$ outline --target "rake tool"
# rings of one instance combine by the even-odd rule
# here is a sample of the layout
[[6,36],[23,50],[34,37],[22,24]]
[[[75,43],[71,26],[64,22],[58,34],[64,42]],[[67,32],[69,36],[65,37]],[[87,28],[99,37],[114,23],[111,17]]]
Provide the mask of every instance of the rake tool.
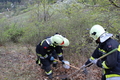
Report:
[[[116,51],[120,51],[120,46],[119,44],[118,48],[116,48],[104,55],[98,58],[98,60],[99,60],[107,56]],[[82,69],[87,67],[93,64],[94,63],[90,63],[84,67],[79,68],[79,70],[78,70],[73,73],[69,75],[62,79],[66,80],[68,80],[66,79],[73,75],[82,70]]]

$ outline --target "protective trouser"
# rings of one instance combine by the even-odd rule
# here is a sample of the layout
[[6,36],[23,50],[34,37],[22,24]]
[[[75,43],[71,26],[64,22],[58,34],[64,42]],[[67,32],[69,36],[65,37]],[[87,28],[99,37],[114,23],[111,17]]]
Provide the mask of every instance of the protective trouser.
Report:
[[105,80],[120,80],[120,77],[110,77],[112,78],[108,78]]
[[48,75],[52,74],[52,71],[50,66],[52,62],[48,59],[41,59],[41,61],[43,68],[45,71],[46,75]]
[[[45,70],[46,75],[51,75],[52,73],[51,66],[50,66],[53,62],[53,64],[57,64],[57,62],[56,61],[52,61],[48,58],[44,59],[40,59],[44,70]],[[54,56],[52,57],[57,58],[57,55],[54,50],[49,56]]]
[[101,80],[106,80],[105,75],[103,73]]

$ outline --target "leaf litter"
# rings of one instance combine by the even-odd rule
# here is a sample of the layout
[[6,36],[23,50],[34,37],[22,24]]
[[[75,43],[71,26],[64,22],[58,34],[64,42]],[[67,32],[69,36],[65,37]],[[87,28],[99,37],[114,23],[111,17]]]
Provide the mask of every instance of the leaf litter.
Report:
[[[33,53],[29,54],[27,51],[27,48],[26,48],[22,46],[17,47],[15,46],[0,46],[0,80],[48,80],[48,79],[45,75],[44,70],[41,69],[39,65],[36,65],[35,60],[36,60],[36,56],[34,51],[35,49],[35,47],[31,47],[31,50],[33,50]],[[88,68],[89,74],[87,75],[82,74],[82,72],[79,72],[74,75],[70,76],[67,80],[100,80],[101,76],[101,69],[95,66],[92,66]],[[58,63],[57,68],[53,68],[52,66],[53,74],[54,78],[51,80],[60,80],[68,75],[69,75],[77,70],[72,68],[68,69],[65,69],[63,68],[61,63]],[[82,66],[80,60],[77,61],[79,61],[80,65],[79,66]],[[72,61],[75,62],[74,60],[78,60],[77,59],[75,59]],[[75,63],[71,64],[73,65]],[[79,65],[75,65],[77,66]]]

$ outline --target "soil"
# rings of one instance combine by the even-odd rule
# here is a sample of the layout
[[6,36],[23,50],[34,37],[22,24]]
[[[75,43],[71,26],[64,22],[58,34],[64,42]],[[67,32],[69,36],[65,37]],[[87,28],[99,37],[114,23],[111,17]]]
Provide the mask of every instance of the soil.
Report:
[[[35,63],[36,61],[35,47],[28,45],[21,45],[11,44],[13,45],[9,44],[11,45],[0,46],[0,80],[49,80],[45,74],[43,69],[41,69],[41,67]],[[67,78],[67,80],[100,80],[101,76],[101,69],[94,65],[91,66],[87,68],[88,72],[88,75],[83,74],[83,73],[84,72],[80,71],[73,75]],[[73,73],[77,70],[73,68],[67,69],[63,68],[63,65],[60,63],[59,62],[56,68],[55,68],[51,66],[53,71],[53,77],[55,77],[51,80],[65,80],[64,78]],[[87,59],[77,55],[78,54],[74,54],[75,57],[77,57],[73,59],[73,57],[72,56],[66,57],[65,57],[71,64],[72,65],[77,66],[75,67],[80,66],[78,67],[82,66],[83,63],[84,65],[84,61],[87,60]],[[65,54],[64,56],[66,56]]]

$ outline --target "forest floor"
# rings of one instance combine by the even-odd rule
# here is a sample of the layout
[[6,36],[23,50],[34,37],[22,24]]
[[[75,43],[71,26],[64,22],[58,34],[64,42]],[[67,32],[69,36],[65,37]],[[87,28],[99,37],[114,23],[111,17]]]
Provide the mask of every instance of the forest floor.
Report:
[[[24,45],[12,44],[7,44],[9,45],[1,46],[0,47],[0,80],[48,80],[48,79],[45,75],[44,70],[41,69],[39,65],[36,65],[35,60],[36,62],[35,47],[28,45],[26,45],[22,46]],[[101,69],[94,65],[91,66],[87,68],[88,70],[88,75],[84,75],[81,71],[69,77],[68,80],[100,80],[101,76]],[[69,75],[76,71],[76,69],[72,68],[68,69],[64,69],[61,63],[58,63],[58,64],[57,68],[53,68],[52,66],[53,74],[54,78],[51,80],[61,80],[61,77]],[[74,56],[69,56],[69,60],[68,60],[71,64],[72,65],[78,67],[82,66],[87,59],[88,58],[86,58],[82,56],[78,56],[77,54],[72,54],[75,56],[73,57]],[[67,57],[64,58],[68,59]],[[64,56],[66,56],[65,54]],[[58,75],[60,76],[57,76]]]

